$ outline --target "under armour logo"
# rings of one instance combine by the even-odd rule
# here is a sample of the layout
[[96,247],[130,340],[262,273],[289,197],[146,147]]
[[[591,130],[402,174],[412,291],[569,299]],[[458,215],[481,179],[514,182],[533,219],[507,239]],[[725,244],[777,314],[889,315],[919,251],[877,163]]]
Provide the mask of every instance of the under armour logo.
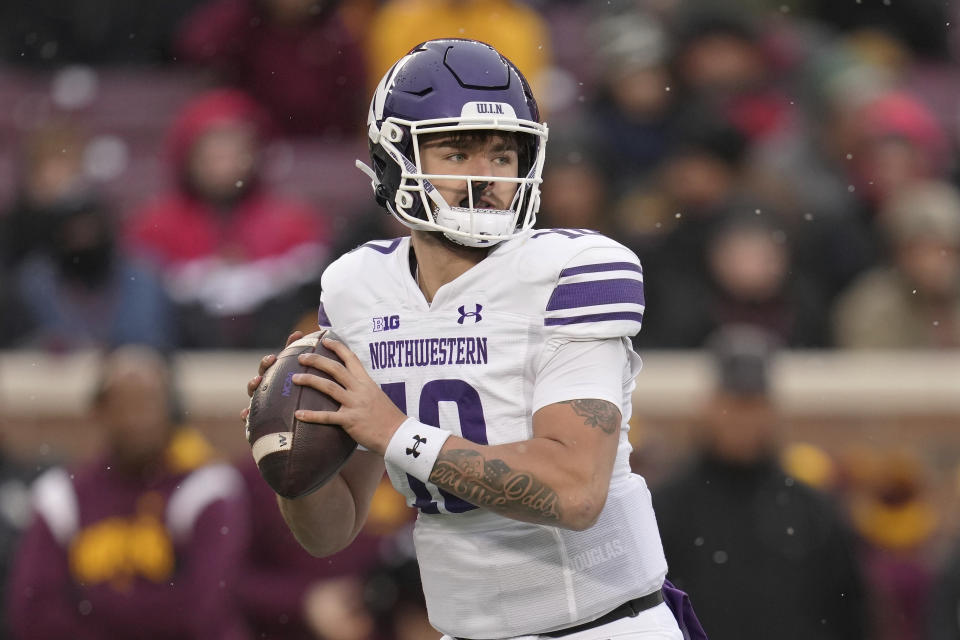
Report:
[[458,324],[463,324],[466,318],[470,317],[474,318],[475,324],[483,319],[480,313],[482,309],[482,305],[478,304],[475,304],[475,311],[469,312],[465,311],[465,305],[461,305],[458,309],[460,316],[458,320],[457,319]]
[[278,434],[278,443],[279,447],[283,448],[287,446],[287,437],[283,434]]
[[414,441],[414,445],[405,449],[406,455],[411,455],[416,459],[421,453],[417,450],[420,444],[426,444],[427,439],[418,435],[413,436]]

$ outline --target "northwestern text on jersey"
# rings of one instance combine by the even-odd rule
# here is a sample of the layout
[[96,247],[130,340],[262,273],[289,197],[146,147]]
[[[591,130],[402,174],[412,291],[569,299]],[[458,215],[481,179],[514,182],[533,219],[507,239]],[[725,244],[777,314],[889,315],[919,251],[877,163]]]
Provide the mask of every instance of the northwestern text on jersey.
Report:
[[382,341],[369,343],[370,357],[373,369],[382,369],[402,367],[415,367],[449,365],[478,365],[487,364],[488,360],[487,337],[462,337],[405,339]]

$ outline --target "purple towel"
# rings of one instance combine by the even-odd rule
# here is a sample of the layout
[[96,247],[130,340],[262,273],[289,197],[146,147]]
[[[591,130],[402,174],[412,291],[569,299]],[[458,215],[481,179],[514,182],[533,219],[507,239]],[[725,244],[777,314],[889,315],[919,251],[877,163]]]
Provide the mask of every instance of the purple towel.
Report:
[[707,636],[695,613],[688,594],[674,586],[670,581],[666,580],[663,586],[664,598],[676,619],[685,640],[708,640]]

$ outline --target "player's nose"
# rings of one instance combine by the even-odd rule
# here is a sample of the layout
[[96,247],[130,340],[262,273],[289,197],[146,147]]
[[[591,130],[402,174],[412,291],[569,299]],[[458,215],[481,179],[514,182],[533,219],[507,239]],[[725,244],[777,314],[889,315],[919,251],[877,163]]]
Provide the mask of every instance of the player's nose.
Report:
[[494,175],[494,169],[495,165],[493,159],[483,154],[474,154],[470,157],[470,161],[468,167],[471,175],[489,176]]

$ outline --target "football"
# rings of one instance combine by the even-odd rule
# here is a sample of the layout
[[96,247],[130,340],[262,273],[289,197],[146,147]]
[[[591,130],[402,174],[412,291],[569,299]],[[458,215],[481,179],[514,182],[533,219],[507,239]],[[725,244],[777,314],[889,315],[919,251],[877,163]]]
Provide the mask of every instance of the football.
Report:
[[332,332],[325,330],[310,334],[292,343],[279,353],[276,361],[265,373],[263,379],[251,399],[246,428],[246,437],[262,476],[278,495],[288,498],[295,498],[309,493],[321,486],[338,472],[356,448],[356,443],[340,426],[300,422],[293,416],[298,409],[336,411],[340,406],[332,398],[312,388],[293,384],[292,377],[297,373],[310,373],[329,378],[326,374],[298,363],[298,356],[303,353],[315,353],[339,361],[339,357],[321,344],[321,338],[326,335],[335,337]]

